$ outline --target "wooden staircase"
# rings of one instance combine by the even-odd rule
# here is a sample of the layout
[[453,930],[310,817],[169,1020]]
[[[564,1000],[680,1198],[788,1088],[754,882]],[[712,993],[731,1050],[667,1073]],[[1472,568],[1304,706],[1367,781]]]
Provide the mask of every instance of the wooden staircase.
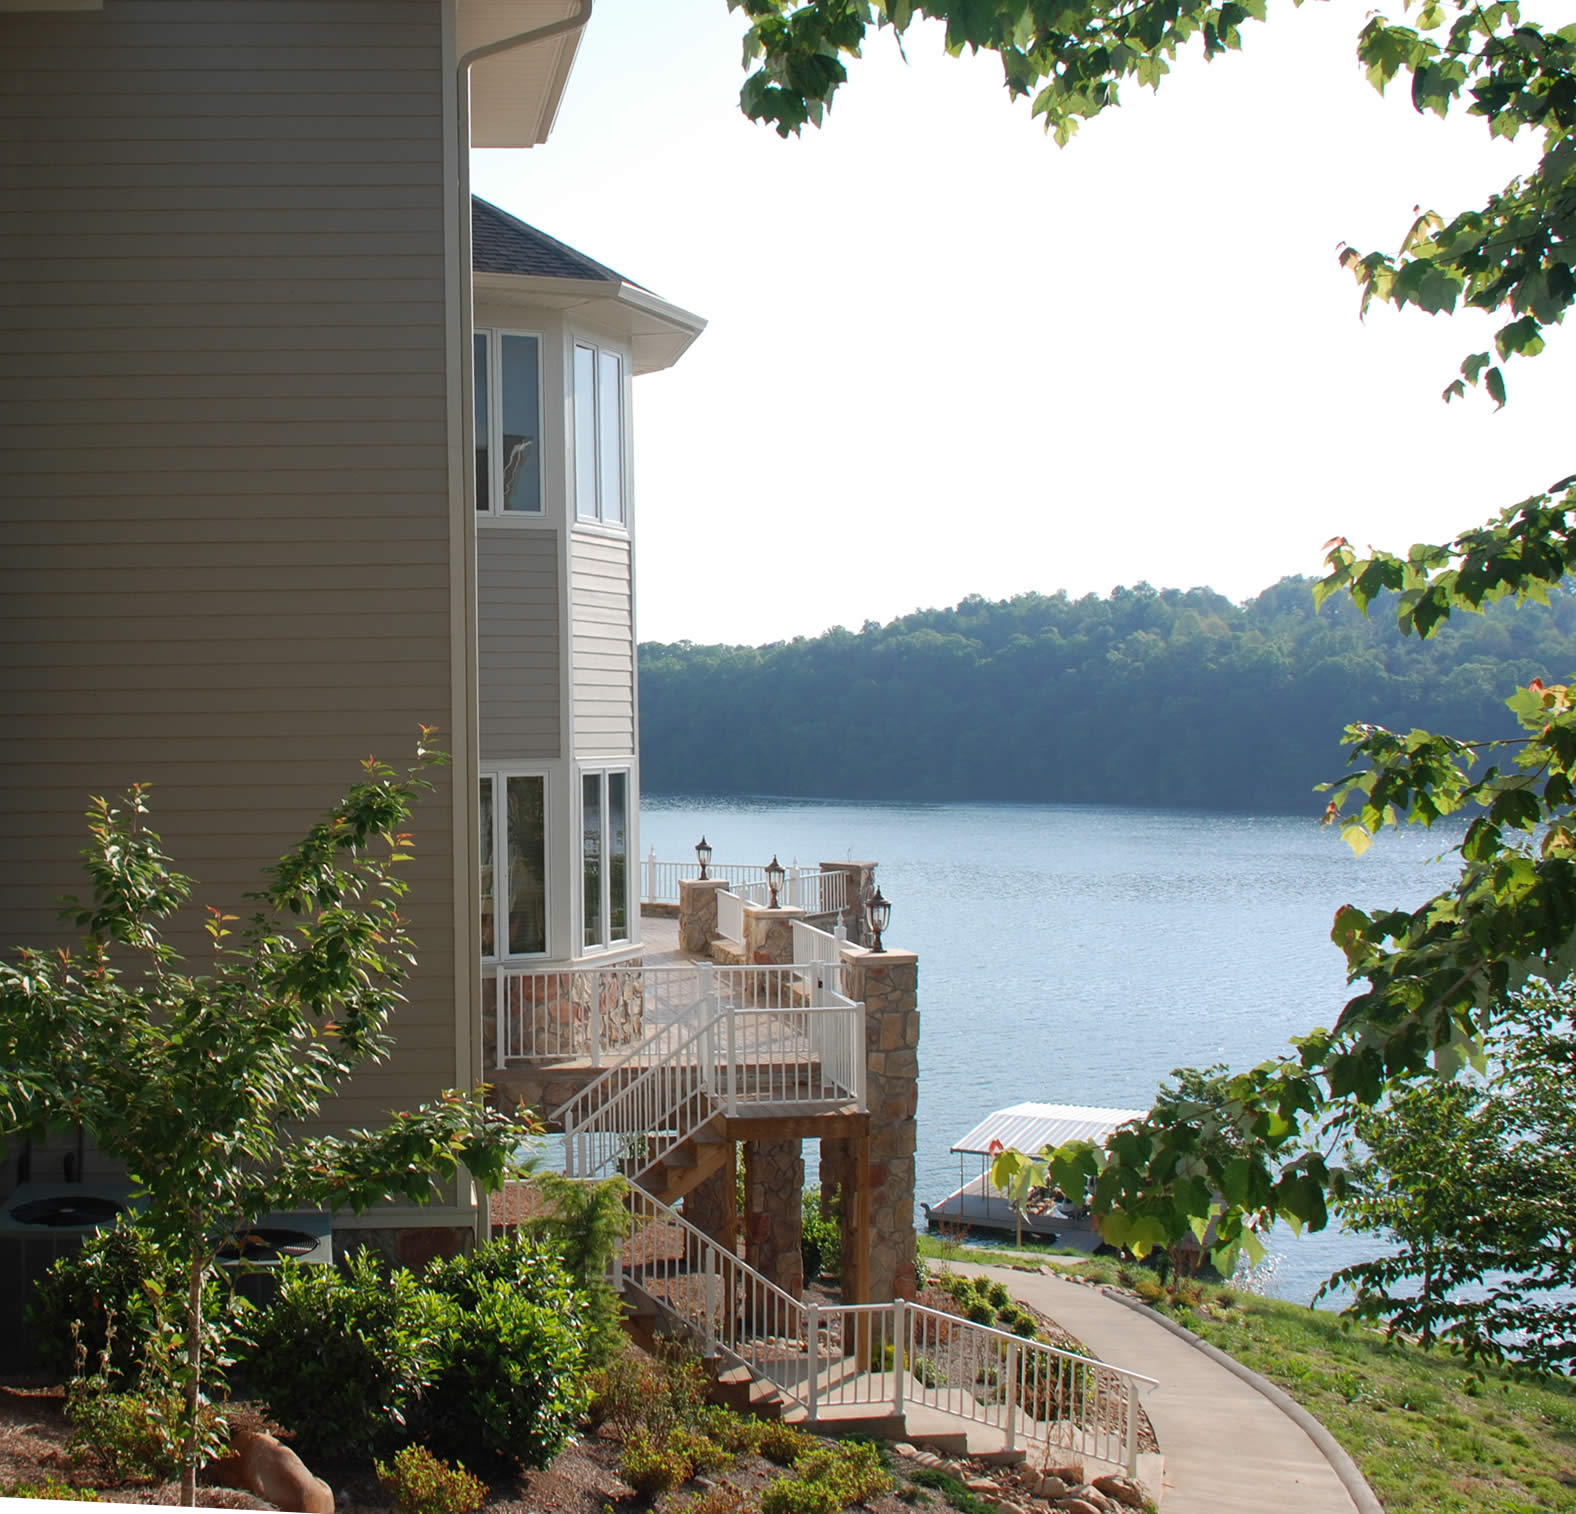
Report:
[[695,1188],[730,1164],[732,1157],[732,1140],[725,1130],[725,1115],[714,1111],[700,1123],[683,1132],[677,1143],[662,1153],[658,1159],[632,1175],[632,1180],[664,1205],[672,1207]]

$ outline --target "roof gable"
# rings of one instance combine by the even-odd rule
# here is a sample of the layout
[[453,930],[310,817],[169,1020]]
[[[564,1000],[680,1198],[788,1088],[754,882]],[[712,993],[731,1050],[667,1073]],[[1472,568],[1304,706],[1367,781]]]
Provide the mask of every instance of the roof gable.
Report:
[[480,198],[472,196],[472,260],[474,272],[575,279],[619,285],[634,282]]

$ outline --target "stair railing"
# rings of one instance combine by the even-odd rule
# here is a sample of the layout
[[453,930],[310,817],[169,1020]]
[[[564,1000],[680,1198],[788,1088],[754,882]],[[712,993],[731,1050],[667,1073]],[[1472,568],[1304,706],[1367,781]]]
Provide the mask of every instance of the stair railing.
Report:
[[1135,1473],[1140,1444],[1140,1397],[1156,1380],[1139,1373],[899,1299],[879,1304],[807,1304],[789,1294],[644,1190],[631,1188],[629,1202],[636,1224],[619,1261],[621,1284],[637,1289],[691,1333],[701,1354],[742,1363],[816,1421],[822,1411],[880,1404],[899,1417],[913,1404],[1001,1431],[1006,1450],[1038,1446],[1112,1463]]

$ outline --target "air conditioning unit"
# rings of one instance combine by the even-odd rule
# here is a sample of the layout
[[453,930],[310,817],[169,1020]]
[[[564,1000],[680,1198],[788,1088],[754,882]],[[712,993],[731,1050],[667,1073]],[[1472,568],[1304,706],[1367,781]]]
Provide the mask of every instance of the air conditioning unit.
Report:
[[0,1206],[0,1370],[18,1370],[38,1365],[25,1318],[34,1284],[58,1258],[79,1250],[84,1238],[132,1208],[130,1183],[98,1180],[92,1183],[24,1182]]
[[219,1262],[233,1273],[236,1291],[256,1305],[264,1306],[272,1300],[277,1287],[277,1269],[287,1257],[305,1265],[326,1265],[333,1262],[332,1215],[328,1210],[277,1212],[260,1217],[255,1223],[238,1229],[232,1242],[219,1251]]

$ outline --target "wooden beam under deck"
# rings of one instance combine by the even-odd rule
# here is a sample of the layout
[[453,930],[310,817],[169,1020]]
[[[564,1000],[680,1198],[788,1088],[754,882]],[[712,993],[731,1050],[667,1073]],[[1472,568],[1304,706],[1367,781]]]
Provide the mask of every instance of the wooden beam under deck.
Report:
[[868,1137],[870,1114],[852,1109],[806,1111],[802,1105],[789,1102],[778,1104],[750,1104],[748,1113],[720,1117],[723,1135],[733,1141],[811,1139],[854,1139],[861,1136]]

